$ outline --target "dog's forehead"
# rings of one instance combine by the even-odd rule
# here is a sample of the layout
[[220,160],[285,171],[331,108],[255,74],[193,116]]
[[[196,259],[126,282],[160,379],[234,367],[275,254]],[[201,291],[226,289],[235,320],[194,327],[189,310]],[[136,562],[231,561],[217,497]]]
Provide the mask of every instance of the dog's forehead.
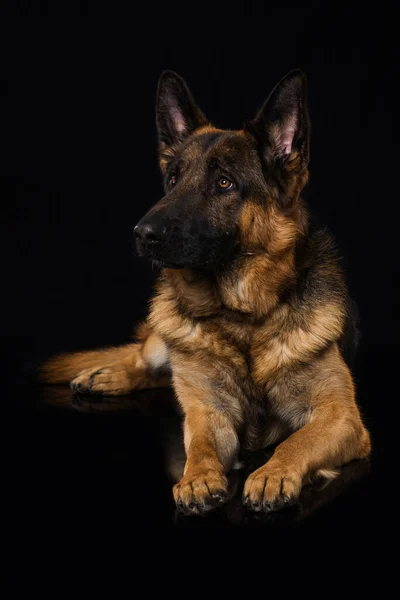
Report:
[[208,163],[214,160],[235,166],[237,162],[241,161],[252,153],[252,146],[247,136],[241,131],[233,131],[221,130],[210,128],[203,128],[191,136],[186,143],[181,155],[184,160],[192,161]]

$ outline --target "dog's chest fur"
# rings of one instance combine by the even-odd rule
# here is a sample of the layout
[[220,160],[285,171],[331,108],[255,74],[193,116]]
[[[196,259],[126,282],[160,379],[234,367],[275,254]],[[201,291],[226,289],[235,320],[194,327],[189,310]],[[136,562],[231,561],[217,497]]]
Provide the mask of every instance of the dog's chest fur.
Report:
[[236,282],[230,281],[229,294],[225,294],[225,287],[222,282],[215,282],[211,278],[199,277],[188,270],[184,271],[165,270],[158,287],[158,292],[152,302],[151,323],[157,332],[165,341],[171,352],[187,351],[208,358],[225,363],[233,362],[243,377],[252,378],[252,370],[251,363],[253,351],[253,342],[259,333],[269,328],[268,318],[255,315],[256,311],[243,291],[243,281],[238,277]]
[[[189,356],[193,371],[205,372],[214,383],[214,389],[220,385],[231,389],[234,396],[240,396],[239,400],[246,413],[246,422],[265,421],[272,411],[279,417],[279,401],[275,400],[272,407],[268,399],[268,361],[265,356],[264,341],[272,337],[280,321],[266,314],[261,317],[259,307],[251,305],[251,299],[245,292],[244,278],[237,277],[235,282],[231,280],[234,275],[229,274],[229,285],[224,286],[224,281],[216,283],[188,272],[174,271],[165,271],[159,283],[157,292],[153,298],[150,316],[150,322],[155,331],[164,339],[169,350],[173,367],[179,368],[180,360]],[[280,319],[284,318],[288,306],[281,306],[279,310]],[[290,411],[285,397],[285,418]],[[229,289],[229,295],[224,294],[224,289]],[[275,429],[282,429],[281,425],[276,424]]]

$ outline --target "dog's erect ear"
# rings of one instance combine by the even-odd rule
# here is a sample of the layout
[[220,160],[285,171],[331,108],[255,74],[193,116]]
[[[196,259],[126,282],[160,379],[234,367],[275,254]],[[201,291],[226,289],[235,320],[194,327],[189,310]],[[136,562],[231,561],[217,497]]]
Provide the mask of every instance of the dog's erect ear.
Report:
[[184,80],[173,71],[164,71],[161,76],[158,85],[156,115],[159,136],[160,150],[161,153],[170,147],[185,140],[188,135],[197,128],[202,126],[208,124],[208,121],[196,104]]
[[278,83],[253,121],[246,126],[247,130],[255,136],[259,144],[263,158],[269,166],[277,160],[283,168],[287,165],[292,172],[301,170],[307,166],[309,157],[309,120],[307,106],[307,87],[305,74],[299,70],[294,70],[289,73]]

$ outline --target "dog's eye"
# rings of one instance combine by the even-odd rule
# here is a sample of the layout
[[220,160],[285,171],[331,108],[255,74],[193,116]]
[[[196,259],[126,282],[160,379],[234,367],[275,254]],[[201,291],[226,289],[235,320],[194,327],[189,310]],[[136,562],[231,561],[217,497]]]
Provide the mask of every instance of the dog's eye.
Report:
[[171,185],[175,185],[177,180],[177,177],[175,173],[171,174],[171,175],[169,179],[169,184]]
[[217,187],[218,187],[223,190],[227,190],[232,188],[233,185],[231,181],[225,177],[221,177],[223,178],[218,179],[217,183]]

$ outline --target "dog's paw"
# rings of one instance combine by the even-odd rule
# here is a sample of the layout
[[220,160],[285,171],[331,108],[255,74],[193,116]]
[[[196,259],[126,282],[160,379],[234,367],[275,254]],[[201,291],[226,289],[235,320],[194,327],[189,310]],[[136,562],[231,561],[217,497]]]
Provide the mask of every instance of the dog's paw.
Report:
[[71,381],[70,386],[74,393],[85,394],[121,395],[131,392],[132,387],[131,382],[127,371],[122,364],[112,365],[83,370]]
[[187,515],[203,515],[213,509],[223,505],[228,498],[228,483],[226,477],[216,470],[209,470],[194,474],[186,473],[180,482],[174,486],[173,491],[174,498],[177,506],[180,511]]
[[279,510],[293,504],[297,499],[300,493],[302,485],[302,481],[298,474],[291,468],[278,463],[269,462],[251,474],[246,480],[243,493],[243,503],[245,507],[258,512],[261,511],[269,512]]

